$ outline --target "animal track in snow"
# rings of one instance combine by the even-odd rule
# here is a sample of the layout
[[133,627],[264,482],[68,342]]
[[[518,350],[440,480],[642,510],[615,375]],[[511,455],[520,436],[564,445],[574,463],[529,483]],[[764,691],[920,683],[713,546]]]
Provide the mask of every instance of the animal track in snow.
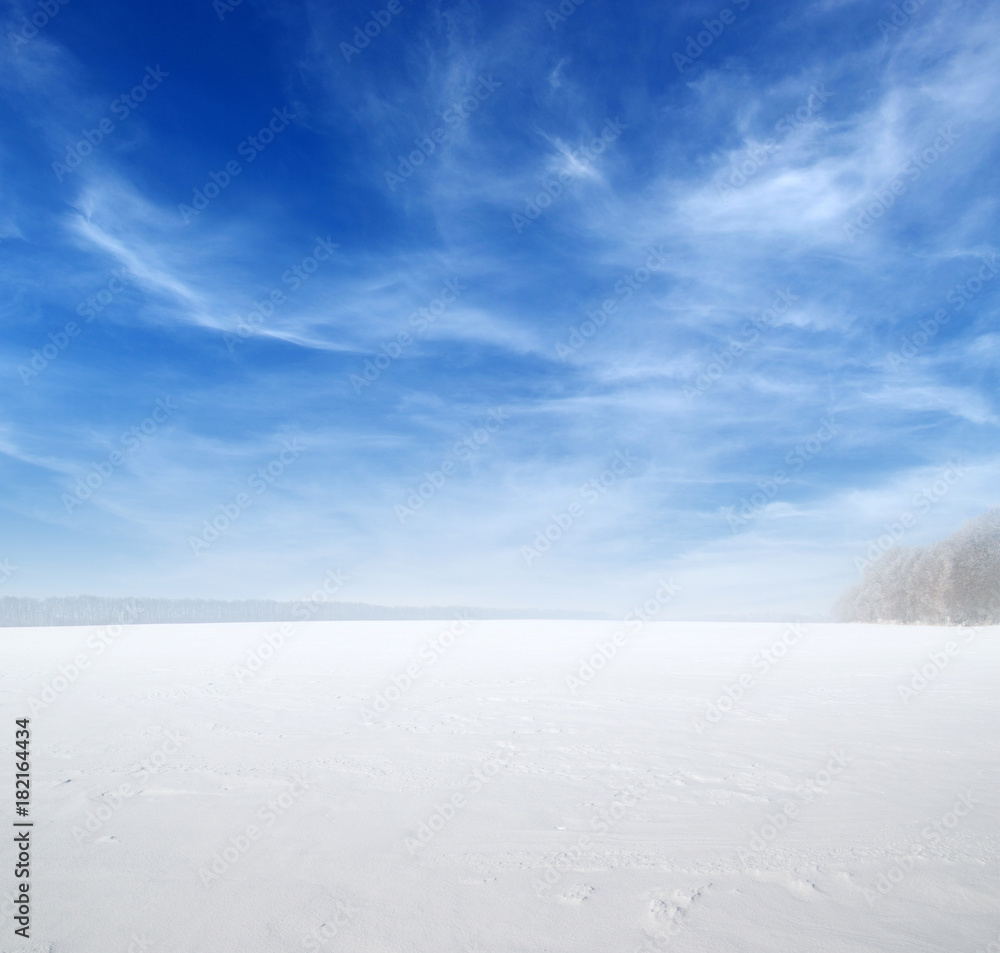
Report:
[[585,901],[592,894],[594,889],[592,886],[583,884],[573,884],[561,895],[560,900],[566,903],[579,903]]
[[653,898],[650,903],[649,912],[653,923],[651,932],[659,938],[676,935],[692,904],[701,897],[704,891],[712,885],[708,884],[702,887],[681,889],[674,890],[669,899]]

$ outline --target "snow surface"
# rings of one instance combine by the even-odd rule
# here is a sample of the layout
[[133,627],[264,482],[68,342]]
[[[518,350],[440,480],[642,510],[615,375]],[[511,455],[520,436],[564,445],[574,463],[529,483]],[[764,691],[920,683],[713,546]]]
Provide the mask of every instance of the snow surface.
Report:
[[[608,622],[515,621],[423,622],[310,623],[297,625],[252,675],[238,675],[276,623],[2,630],[3,749],[9,764],[16,717],[32,715],[33,929],[30,942],[14,937],[9,900],[13,862],[3,864],[0,950],[63,953],[273,953],[306,949],[357,953],[727,951],[901,951],[979,951],[998,939],[1000,920],[997,742],[1000,629],[843,625],[652,623],[617,630]],[[363,713],[412,664],[417,675],[383,714],[365,724]],[[613,658],[573,693],[566,680],[602,642]],[[932,653],[948,665],[905,701],[899,691]],[[58,676],[82,659],[87,664],[70,684]],[[434,640],[457,630],[450,648]]]

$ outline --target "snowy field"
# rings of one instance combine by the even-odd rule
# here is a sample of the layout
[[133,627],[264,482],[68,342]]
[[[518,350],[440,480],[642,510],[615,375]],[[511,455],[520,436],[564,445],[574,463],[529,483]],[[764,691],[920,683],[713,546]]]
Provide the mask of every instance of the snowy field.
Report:
[[886,626],[651,623],[614,640],[612,622],[302,623],[281,636],[279,624],[2,630],[3,750],[10,764],[16,717],[32,717],[32,937],[13,936],[11,852],[0,885],[3,950],[60,953],[272,953],[305,949],[359,953],[555,953],[876,951],[974,953],[997,941],[1000,919],[997,741],[1000,630]]

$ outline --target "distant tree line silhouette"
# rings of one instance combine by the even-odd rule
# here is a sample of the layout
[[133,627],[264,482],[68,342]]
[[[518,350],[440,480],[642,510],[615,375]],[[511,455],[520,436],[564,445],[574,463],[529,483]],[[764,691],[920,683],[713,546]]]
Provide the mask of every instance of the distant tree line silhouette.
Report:
[[833,609],[836,621],[979,625],[1000,624],[1000,506],[992,509],[969,521],[947,539],[925,547],[894,547],[866,567],[861,582],[844,593]]
[[41,599],[26,597],[0,597],[0,626],[56,626],[230,622],[333,621],[448,619],[586,618],[593,619],[606,618],[602,614],[531,609],[493,609],[458,607],[391,607],[349,602],[308,603],[267,600],[224,600],[94,597],[96,596],[53,597]]

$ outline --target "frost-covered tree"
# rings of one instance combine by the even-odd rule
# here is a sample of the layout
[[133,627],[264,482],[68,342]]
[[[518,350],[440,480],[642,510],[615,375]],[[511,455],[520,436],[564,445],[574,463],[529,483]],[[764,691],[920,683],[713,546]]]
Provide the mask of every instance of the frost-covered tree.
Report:
[[893,547],[876,562],[869,564],[860,583],[844,593],[834,608],[834,617],[840,621],[975,625],[980,624],[1000,624],[1000,507],[995,507],[966,524],[946,540],[926,547]]

